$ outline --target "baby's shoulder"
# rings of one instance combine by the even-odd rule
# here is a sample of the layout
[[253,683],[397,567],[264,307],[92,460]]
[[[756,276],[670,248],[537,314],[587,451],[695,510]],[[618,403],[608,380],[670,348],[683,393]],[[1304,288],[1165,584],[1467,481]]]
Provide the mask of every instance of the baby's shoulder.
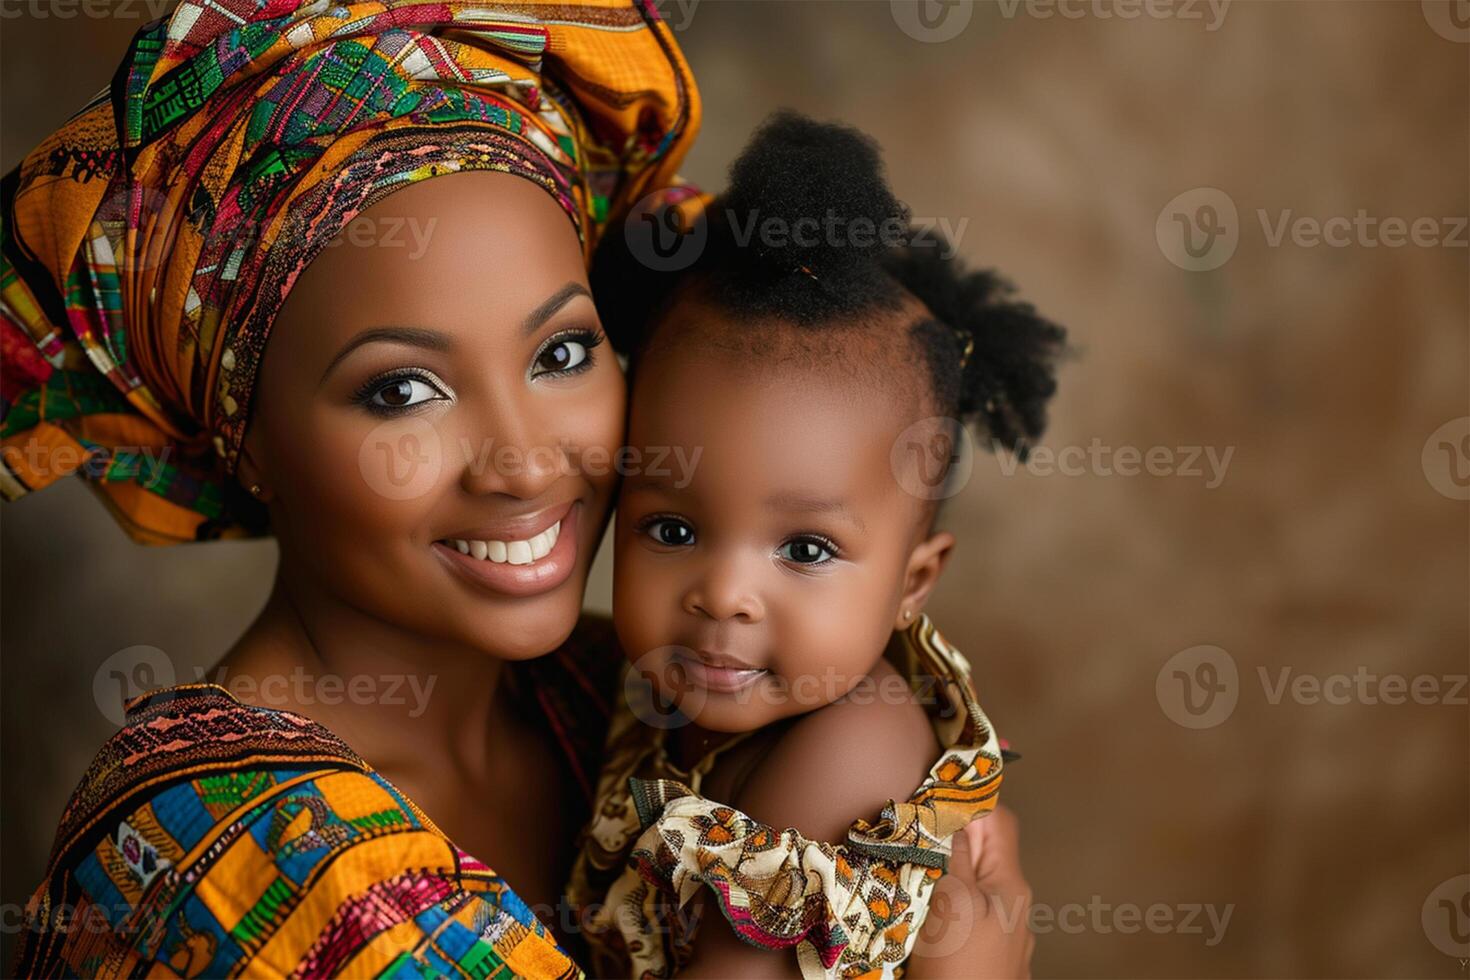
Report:
[[855,818],[873,819],[889,800],[905,801],[923,781],[942,750],[925,709],[901,675],[883,660],[878,667],[843,698],[809,713],[784,728],[746,778],[734,804],[754,818],[778,828],[794,827],[808,838],[840,843]]
[[927,712],[907,680],[886,660],[881,661],[843,697],[796,720],[782,735],[778,744],[788,746],[792,752],[831,752],[837,747],[860,750],[869,757],[921,763],[921,770],[926,771],[936,758],[940,748]]

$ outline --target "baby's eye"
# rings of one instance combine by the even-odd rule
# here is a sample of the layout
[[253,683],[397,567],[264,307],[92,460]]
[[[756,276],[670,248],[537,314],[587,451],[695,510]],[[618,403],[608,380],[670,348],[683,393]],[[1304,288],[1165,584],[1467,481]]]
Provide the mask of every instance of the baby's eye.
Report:
[[670,518],[661,518],[651,522],[644,527],[644,532],[663,545],[677,547],[691,545],[694,541],[694,532],[692,527],[682,520]]
[[819,540],[811,538],[798,538],[783,544],[778,550],[778,555],[788,561],[798,564],[819,564],[831,560],[834,556],[831,550]]
[[391,410],[407,408],[443,396],[434,386],[422,380],[411,378],[400,378],[387,381],[372,392],[369,403],[376,408]]

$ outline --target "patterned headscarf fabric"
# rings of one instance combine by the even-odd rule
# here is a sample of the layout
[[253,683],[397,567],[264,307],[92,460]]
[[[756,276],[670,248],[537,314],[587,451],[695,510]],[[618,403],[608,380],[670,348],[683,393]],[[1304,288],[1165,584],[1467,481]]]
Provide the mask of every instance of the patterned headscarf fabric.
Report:
[[643,194],[670,182],[698,128],[700,104],[687,64],[650,0],[495,1],[453,0],[183,0],[171,15],[140,30],[109,88],[33,151],[0,187],[0,494],[12,500],[78,470],[100,492],[126,530],[140,542],[168,543],[248,534],[226,497],[249,415],[254,379],[272,322],[301,270],[364,208],[414,181],[463,170],[517,173],[545,188],[566,209],[589,257],[602,230]]

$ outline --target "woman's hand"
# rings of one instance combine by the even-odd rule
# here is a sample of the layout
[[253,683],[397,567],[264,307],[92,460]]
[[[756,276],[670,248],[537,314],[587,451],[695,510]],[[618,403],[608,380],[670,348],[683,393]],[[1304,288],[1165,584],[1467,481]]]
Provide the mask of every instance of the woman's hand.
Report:
[[972,822],[956,835],[948,873],[937,883],[928,915],[907,965],[906,976],[915,980],[941,980],[953,977],[998,980],[1029,978],[1034,939],[1028,924],[1032,894],[1020,867],[1018,820],[1013,812],[1002,806],[987,816]]

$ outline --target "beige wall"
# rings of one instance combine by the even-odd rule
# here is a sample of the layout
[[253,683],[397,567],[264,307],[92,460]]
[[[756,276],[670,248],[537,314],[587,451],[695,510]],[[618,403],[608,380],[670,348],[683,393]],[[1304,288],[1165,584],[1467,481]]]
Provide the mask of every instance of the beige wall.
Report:
[[[1470,714],[1464,706],[1272,700],[1280,675],[1462,675],[1467,671],[1470,517],[1436,447],[1421,461],[1431,432],[1470,413],[1465,232],[1458,247],[1270,244],[1280,216],[1436,218],[1466,214],[1470,45],[1435,32],[1443,11],[1414,2],[1237,2],[1196,19],[1103,17],[1118,5],[1073,5],[1080,18],[1042,17],[1051,4],[977,4],[965,30],[943,44],[914,41],[883,2],[665,4],[703,86],[707,123],[687,171],[712,187],[754,123],[779,104],[859,123],[885,145],[893,180],[916,214],[964,224],[962,252],[1008,271],[1043,310],[1070,328],[1081,355],[1065,369],[1049,446],[1168,447],[1179,463],[1193,446],[1234,453],[1218,487],[1197,476],[1007,473],[985,455],[946,518],[962,543],[932,609],[953,640],[972,657],[990,715],[1026,755],[1007,778],[1005,799],[1023,814],[1025,860],[1041,906],[1065,918],[1040,937],[1035,970],[1041,976],[1464,976],[1432,943],[1420,915],[1434,887],[1470,870]],[[274,556],[269,542],[148,550],[131,546],[75,484],[3,509],[3,902],[21,902],[40,871],[54,818],[91,752],[111,728],[92,700],[94,672],[115,651],[141,643],[164,649],[183,676],[216,657],[263,601]],[[4,166],[107,81],[134,20],[24,17],[0,22]],[[1238,251],[1215,272],[1185,272],[1170,262],[1156,237],[1156,218],[1175,195],[1203,186],[1221,189],[1238,208]],[[1199,730],[1181,727],[1171,656],[1202,645],[1223,647],[1238,670],[1238,706],[1225,721]],[[1178,922],[1191,902],[1233,909],[1222,941],[1177,930],[1125,932],[1129,905],[1165,904]],[[605,564],[589,602],[607,603]]]

